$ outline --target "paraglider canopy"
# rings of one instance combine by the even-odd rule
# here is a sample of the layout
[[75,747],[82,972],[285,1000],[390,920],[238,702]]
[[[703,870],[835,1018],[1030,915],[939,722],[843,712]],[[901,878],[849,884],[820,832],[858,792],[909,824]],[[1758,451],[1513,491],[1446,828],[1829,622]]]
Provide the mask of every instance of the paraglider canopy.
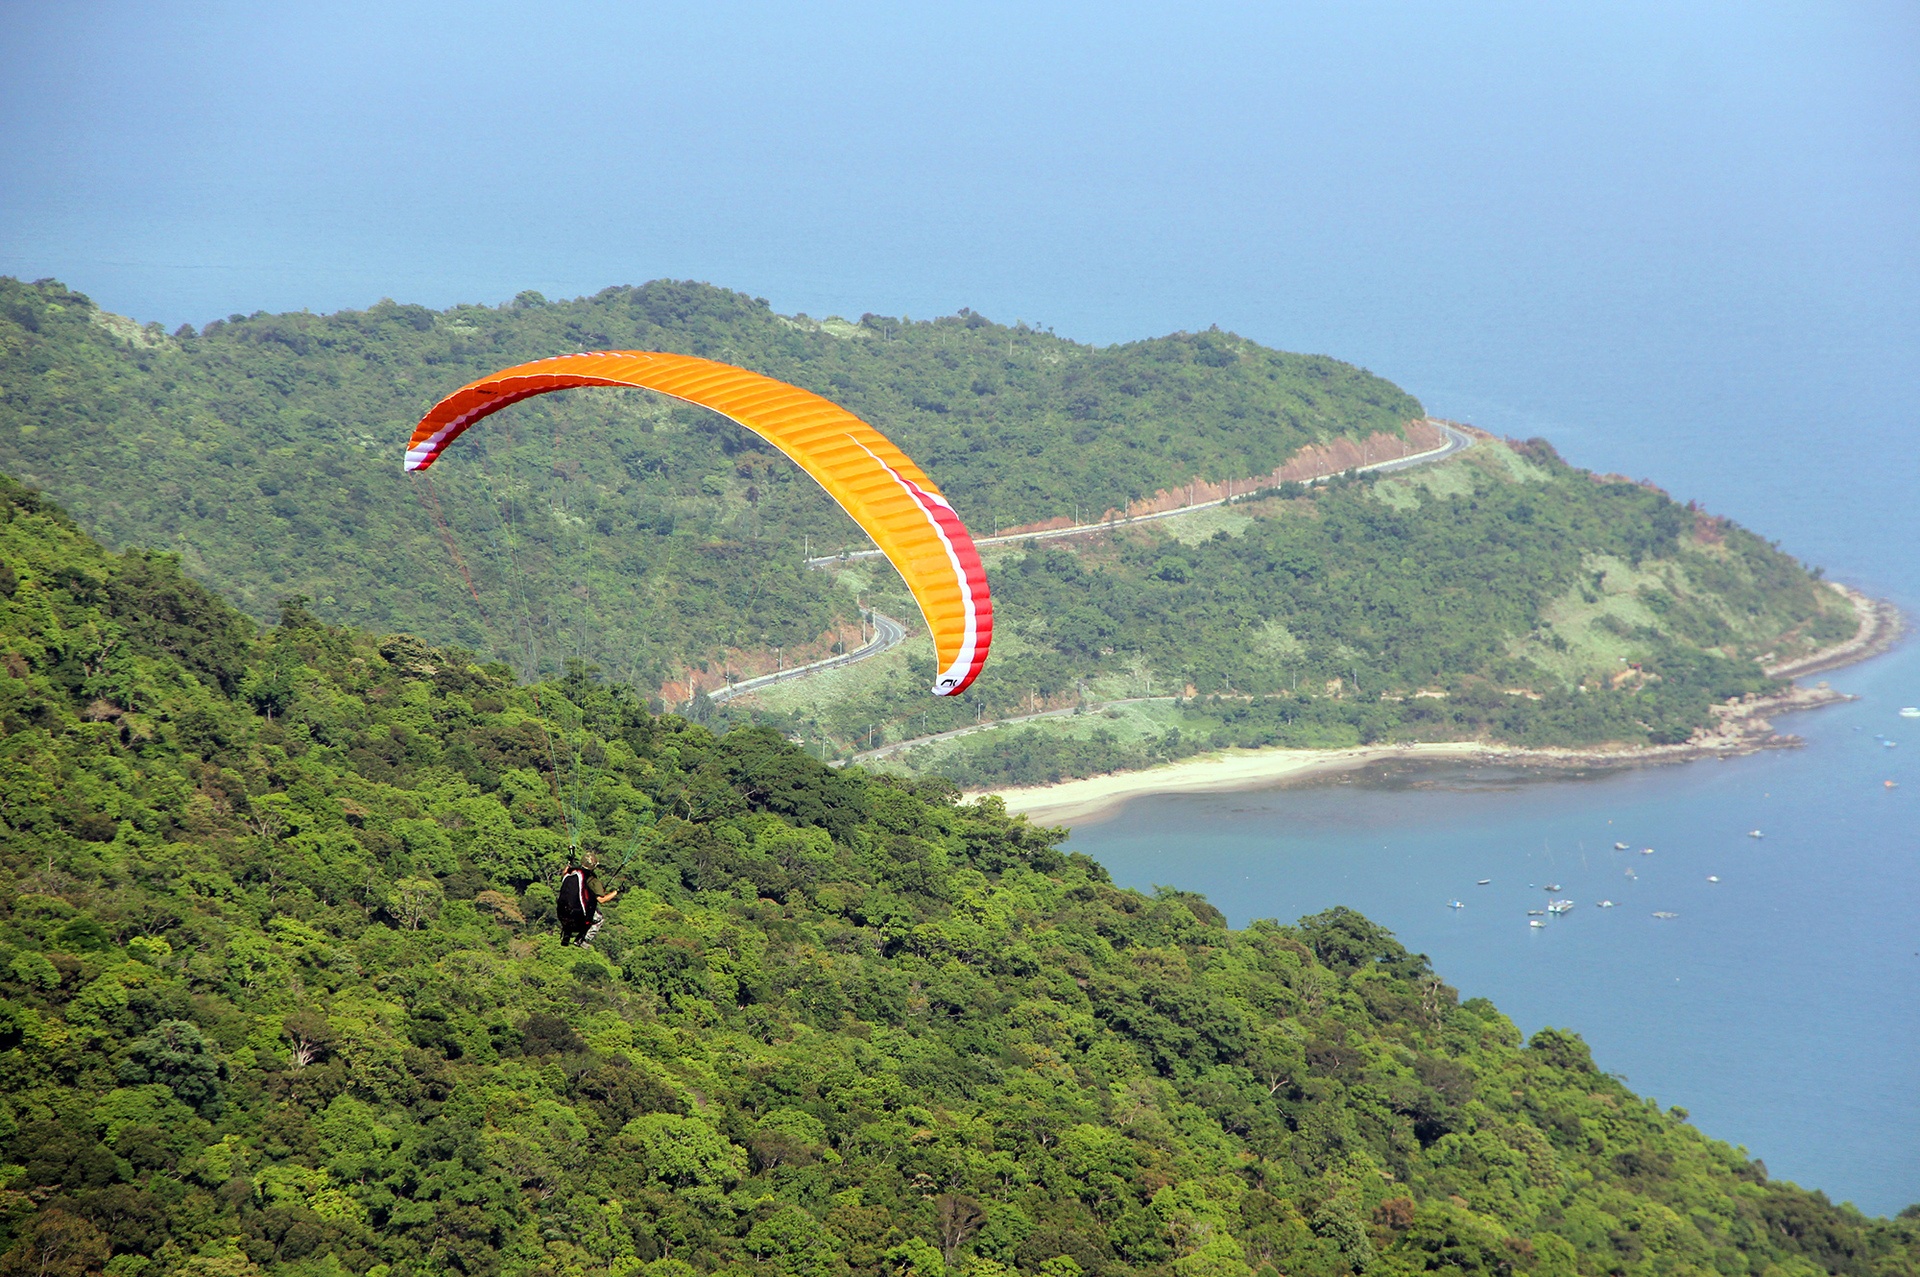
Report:
[[935,642],[937,671],[933,693],[957,695],[974,681],[988,656],[992,633],[992,607],[984,570],[967,529],[930,479],[882,433],[837,405],[806,390],[737,367],[691,356],[655,352],[613,351],[565,355],[510,367],[463,386],[437,403],[415,428],[405,457],[407,471],[425,471],[460,434],[484,417],[534,395],[588,386],[645,388],[718,412],[771,443],[815,479],[885,554],[910,588]]

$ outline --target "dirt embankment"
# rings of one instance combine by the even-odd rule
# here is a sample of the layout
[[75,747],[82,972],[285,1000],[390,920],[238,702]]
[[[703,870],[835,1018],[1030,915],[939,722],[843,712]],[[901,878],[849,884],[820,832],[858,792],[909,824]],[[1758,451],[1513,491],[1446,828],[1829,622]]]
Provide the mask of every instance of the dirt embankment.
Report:
[[839,650],[851,651],[865,643],[871,632],[857,620],[844,620],[808,642],[778,650],[727,648],[718,662],[709,661],[706,669],[694,669],[683,665],[655,689],[655,694],[663,704],[670,706],[685,704],[700,692],[712,692],[728,686],[730,681],[741,681],[822,660]]
[[[1307,446],[1268,474],[1215,482],[1196,478],[1178,489],[1160,489],[1155,495],[1130,502],[1125,509],[1109,508],[1092,522],[1118,522],[1250,494],[1288,482],[1309,482],[1334,476],[1356,467],[1392,461],[1443,447],[1447,437],[1429,419],[1406,423],[1404,437],[1379,431],[1363,440],[1341,440]],[[999,530],[991,535],[1018,535],[1075,526],[1072,517],[1061,516]]]

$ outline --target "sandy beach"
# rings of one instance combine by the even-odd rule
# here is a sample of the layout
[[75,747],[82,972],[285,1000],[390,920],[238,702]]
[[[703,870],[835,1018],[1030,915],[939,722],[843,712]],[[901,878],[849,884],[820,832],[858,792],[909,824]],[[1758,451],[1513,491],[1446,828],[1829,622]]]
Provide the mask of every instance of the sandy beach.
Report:
[[[1752,698],[1715,708],[1718,722],[1686,743],[1660,746],[1526,749],[1472,741],[1378,745],[1341,749],[1231,749],[1212,752],[1148,769],[1064,781],[1055,784],[993,790],[1011,812],[1026,814],[1038,823],[1065,825],[1090,823],[1113,815],[1130,799],[1152,794],[1220,792],[1262,788],[1389,761],[1422,760],[1465,760],[1552,769],[1650,765],[1738,755],[1762,749],[1797,746],[1800,739],[1773,732],[1771,717],[1850,699],[1821,683],[1811,687],[1795,686],[1777,696]],[[1768,668],[1775,677],[1806,675],[1865,660],[1890,648],[1904,633],[1904,617],[1890,604],[1835,584],[1854,606],[1860,629],[1849,639],[1795,661]]]
[[1420,758],[1439,760],[1483,757],[1500,750],[1472,743],[1438,743],[1311,750],[1267,749],[1231,749],[1196,756],[1154,768],[1065,781],[1056,784],[993,791],[1011,812],[1027,814],[1038,823],[1067,825],[1086,823],[1114,814],[1125,801],[1148,794],[1215,792],[1257,788],[1393,759]]

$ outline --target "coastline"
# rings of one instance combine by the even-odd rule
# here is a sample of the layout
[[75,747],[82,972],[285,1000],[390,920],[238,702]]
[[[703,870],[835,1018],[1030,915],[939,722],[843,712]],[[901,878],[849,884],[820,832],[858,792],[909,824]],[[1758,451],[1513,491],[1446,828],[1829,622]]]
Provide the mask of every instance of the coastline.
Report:
[[[965,797],[998,796],[1010,812],[1026,815],[1037,823],[1072,825],[1110,817],[1130,799],[1156,794],[1225,792],[1261,788],[1341,772],[1385,761],[1425,760],[1473,761],[1548,770],[1569,770],[1653,765],[1738,756],[1764,749],[1798,747],[1801,738],[1774,732],[1772,717],[1854,699],[1822,682],[1808,688],[1796,684],[1771,697],[1752,697],[1714,708],[1719,722],[1681,744],[1615,747],[1524,748],[1477,741],[1411,743],[1335,749],[1227,749],[1142,770],[1062,781],[1054,784],[982,791]],[[1905,632],[1904,617],[1894,605],[1835,583],[1831,586],[1851,602],[1860,621],[1856,633],[1845,641],[1797,659],[1765,668],[1769,676],[1792,679],[1857,663],[1890,650]]]

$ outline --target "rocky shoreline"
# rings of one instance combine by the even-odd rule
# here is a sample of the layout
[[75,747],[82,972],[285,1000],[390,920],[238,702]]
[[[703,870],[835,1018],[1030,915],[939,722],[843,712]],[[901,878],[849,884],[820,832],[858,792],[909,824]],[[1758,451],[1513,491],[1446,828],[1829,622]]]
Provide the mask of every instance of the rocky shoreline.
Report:
[[1796,678],[1837,668],[1871,658],[1894,647],[1905,632],[1905,617],[1890,601],[1876,599],[1838,583],[1829,583],[1831,587],[1847,599],[1854,609],[1858,620],[1858,630],[1853,637],[1841,643],[1797,659],[1768,666],[1764,671],[1771,677]]
[[[1588,754],[1584,765],[1682,761],[1711,757],[1731,757],[1764,749],[1797,747],[1804,743],[1800,737],[1776,732],[1771,719],[1778,715],[1812,709],[1856,699],[1820,681],[1809,688],[1795,683],[1773,696],[1750,696],[1713,709],[1719,721],[1713,728],[1699,730],[1687,743],[1669,746],[1644,746],[1618,751],[1568,751],[1573,754]],[[1842,642],[1798,658],[1764,667],[1769,677],[1795,679],[1861,662],[1890,650],[1905,633],[1905,616],[1891,603],[1835,583],[1829,584],[1852,604],[1859,624],[1855,634]]]

